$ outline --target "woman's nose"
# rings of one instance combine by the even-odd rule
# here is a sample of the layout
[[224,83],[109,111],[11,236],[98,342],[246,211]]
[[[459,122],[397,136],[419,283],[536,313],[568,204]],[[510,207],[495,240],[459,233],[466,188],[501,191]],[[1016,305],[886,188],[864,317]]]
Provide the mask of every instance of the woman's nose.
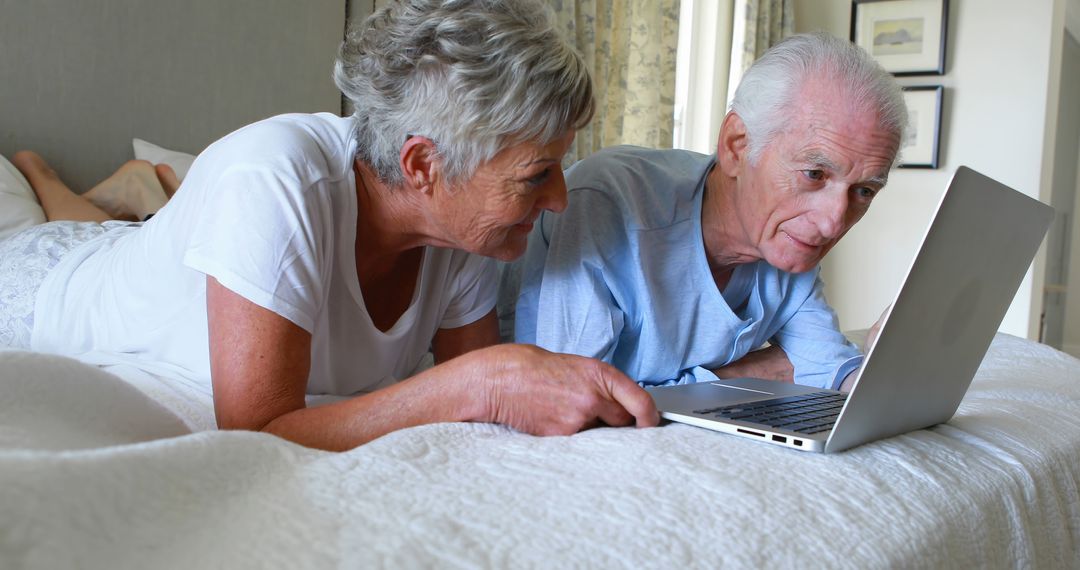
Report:
[[538,206],[543,209],[559,213],[565,210],[568,202],[568,190],[561,170],[545,191]]

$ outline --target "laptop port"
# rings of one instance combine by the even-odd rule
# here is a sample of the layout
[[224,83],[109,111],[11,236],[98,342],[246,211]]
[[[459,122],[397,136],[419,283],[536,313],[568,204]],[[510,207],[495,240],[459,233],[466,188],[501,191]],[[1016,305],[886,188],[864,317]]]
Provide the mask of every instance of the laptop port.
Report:
[[793,443],[797,446],[803,446],[803,440],[793,439]]
[[763,433],[747,430],[741,428],[737,428],[737,432],[747,434],[754,435],[760,437],[765,437],[765,434]]
[[787,437],[783,436],[775,435],[773,435],[771,440],[782,443],[786,443],[787,441]]

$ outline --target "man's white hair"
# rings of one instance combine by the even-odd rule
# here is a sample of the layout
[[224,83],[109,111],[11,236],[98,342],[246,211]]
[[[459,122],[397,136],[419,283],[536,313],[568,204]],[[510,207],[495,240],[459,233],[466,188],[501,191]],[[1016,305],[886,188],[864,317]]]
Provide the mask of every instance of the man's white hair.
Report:
[[558,33],[547,5],[538,0],[398,0],[375,12],[360,26],[351,30],[342,45],[334,69],[334,81],[355,106],[354,118],[359,158],[370,165],[383,182],[395,187],[403,182],[399,161],[400,148],[409,135],[420,135],[434,141],[449,181],[469,178],[479,165],[493,158],[502,149],[524,142],[549,143],[573,129],[580,129],[591,119],[594,108],[591,77],[582,58]]
[[888,131],[896,134],[902,142],[909,115],[901,91],[894,78],[864,51],[853,43],[822,32],[791,36],[771,48],[749,68],[737,89],[730,109],[741,118],[747,129],[748,157],[751,164],[755,164],[763,151],[792,120],[793,110],[798,108],[796,99],[808,79],[832,81],[855,109],[870,110],[877,113],[879,124]]

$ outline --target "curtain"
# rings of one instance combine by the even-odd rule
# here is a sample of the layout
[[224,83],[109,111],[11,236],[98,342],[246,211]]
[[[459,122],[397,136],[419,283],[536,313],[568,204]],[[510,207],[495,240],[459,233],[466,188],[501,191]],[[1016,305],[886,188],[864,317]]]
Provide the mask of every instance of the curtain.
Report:
[[606,146],[629,144],[654,148],[671,148],[672,141],[677,44],[680,0],[549,0],[566,37],[584,57],[593,76],[597,110],[592,122],[578,133],[568,161],[578,160]]
[[794,0],[742,0],[745,4],[745,35],[743,39],[740,72],[745,72],[755,60],[763,54],[766,50],[794,32]]
[[794,33],[794,0],[737,0],[735,6],[735,23],[732,44],[730,72],[728,86],[727,103],[731,101],[745,71],[770,47]]

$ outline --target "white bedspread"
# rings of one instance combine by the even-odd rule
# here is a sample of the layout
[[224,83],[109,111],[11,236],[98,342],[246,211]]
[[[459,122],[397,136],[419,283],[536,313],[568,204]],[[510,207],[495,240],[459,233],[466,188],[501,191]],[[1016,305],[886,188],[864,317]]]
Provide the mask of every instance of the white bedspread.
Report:
[[111,374],[66,359],[16,352],[0,353],[0,568],[24,568],[627,567],[1080,567],[1080,361],[1026,340],[999,335],[957,415],[947,424],[827,456],[803,453],[675,424],[649,430],[597,429],[570,437],[536,438],[491,425],[439,424],[397,432],[345,454],[312,451],[260,433],[191,431],[208,410],[183,419],[173,412],[193,402],[162,406],[147,397],[147,379],[134,370],[114,370],[142,385],[142,392]]

